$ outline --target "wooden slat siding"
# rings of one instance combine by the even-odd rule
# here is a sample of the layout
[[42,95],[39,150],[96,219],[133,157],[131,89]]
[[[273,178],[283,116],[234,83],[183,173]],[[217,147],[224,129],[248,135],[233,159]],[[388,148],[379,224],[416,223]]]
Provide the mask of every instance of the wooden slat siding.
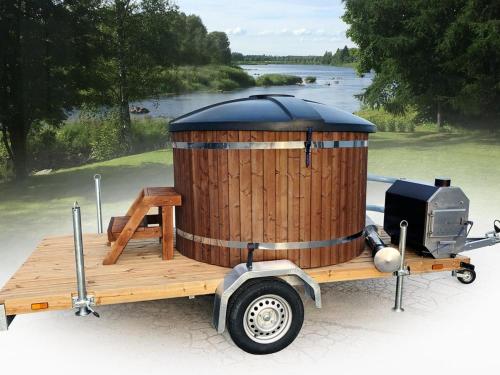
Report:
[[[310,198],[311,214],[311,235],[310,237],[311,241],[322,240],[321,233],[321,228],[322,204],[321,200],[322,190],[322,181],[321,177],[322,171],[322,160],[321,151],[317,149],[311,149],[311,194]],[[321,248],[315,248],[310,250],[311,254],[310,267],[321,267]],[[319,132],[313,132],[312,137],[312,141],[321,141],[323,138],[323,134]]]
[[[264,184],[263,177],[264,173],[263,168],[264,150],[251,150],[251,212],[252,218],[251,220],[252,234],[251,238],[253,242],[264,242],[264,209],[263,194]],[[263,131],[251,131],[250,133],[252,142],[263,142]],[[264,259],[263,250],[256,250],[254,253],[254,261],[261,261]]]
[[[288,150],[288,242],[295,242],[299,241],[300,231],[300,154],[303,150],[292,149],[294,150]],[[288,250],[288,259],[298,265],[300,264],[300,250],[295,249],[291,250]],[[288,138],[293,141],[305,141],[305,133],[301,132],[289,132]]]
[[[200,173],[200,195],[201,201],[199,201],[201,217],[200,218],[200,229],[195,233],[210,238],[211,213],[210,210],[210,197],[208,157],[209,149],[203,149],[198,151],[198,166]],[[201,247],[202,253],[201,255],[204,262],[210,262],[211,256],[210,254],[211,246],[202,243]],[[206,143],[209,132],[197,132],[200,133],[199,140]]]
[[[241,241],[240,208],[240,173],[239,150],[227,150],[228,160],[229,186],[228,190],[229,194],[229,215],[230,239],[236,241]],[[241,253],[240,249],[232,248],[230,250],[230,267],[233,267],[241,262]],[[236,142],[239,140],[238,131],[228,131],[228,142]]]
[[[180,172],[181,176],[180,186],[183,194],[182,198],[183,200],[183,204],[179,209],[179,215],[181,218],[179,222],[180,229],[190,233],[193,229],[192,224],[192,216],[190,213],[192,209],[192,198],[193,200],[191,185],[191,154],[189,150],[179,150],[180,154],[182,168]],[[192,258],[194,254],[192,241],[187,240],[177,235],[177,240],[183,245],[182,250],[183,254]],[[189,141],[190,137],[190,133],[186,132],[178,133],[179,141]],[[176,185],[177,187],[177,180]]]
[[[300,215],[299,222],[300,223],[299,230],[299,241],[303,242],[306,241],[310,241],[311,237],[311,201],[310,197],[311,193],[311,164],[308,168],[306,162],[305,150],[300,150],[300,159],[299,163],[300,167],[300,179],[299,183],[300,187],[299,208]],[[300,252],[300,268],[310,268],[311,264],[311,249],[302,249]]]
[[[218,160],[218,153],[222,150],[207,150],[208,156],[208,168],[209,190],[209,209],[210,213],[209,228],[209,238],[221,239],[219,227],[220,219],[219,191]],[[221,248],[217,246],[210,246],[210,256],[209,263],[219,265],[221,264],[220,259]],[[206,141],[211,142],[218,140],[215,132],[207,132]]]
[[[190,214],[193,222],[192,229],[189,233],[201,235],[203,234],[202,223],[202,201],[206,200],[201,185],[202,172],[199,164],[202,157],[202,151],[197,149],[190,150],[191,156],[191,178],[193,203],[191,209],[192,210]],[[193,260],[202,261],[202,245],[198,242],[193,241]],[[194,132],[190,132],[191,137],[190,142],[202,142],[201,132]]]
[[[347,158],[348,156],[346,148],[341,148],[340,151],[341,156],[340,165],[341,174],[340,193],[340,200],[339,211],[341,219],[340,224],[340,236],[345,236],[349,235],[348,230],[348,212],[350,209],[349,195],[350,183],[349,162]],[[339,262],[344,262],[349,259],[348,250],[348,244],[343,244],[339,246]],[[346,139],[345,133],[341,133],[340,136],[342,140]]]
[[[173,160],[175,161],[173,165],[174,171],[174,181],[178,184],[176,189],[180,192],[184,191],[179,183],[182,179],[181,170],[181,150],[177,149],[173,149]],[[175,208],[175,226],[178,227],[180,222],[179,208]],[[179,141],[179,133],[172,133],[171,137],[172,141]],[[175,233],[176,243],[179,248],[183,248],[183,244],[178,241],[180,241],[179,236]],[[184,199],[183,194],[181,194],[183,201]]]
[[[241,222],[240,220],[241,241],[246,242],[252,242],[252,186],[251,163],[251,150],[239,150],[240,180],[240,214]],[[249,131],[239,131],[239,142],[250,142],[251,138]],[[247,260],[248,250],[242,248],[241,253],[242,262]]]
[[[276,242],[276,180],[276,150],[265,150],[263,158],[264,178],[263,192],[264,218],[263,216],[264,224],[264,242]],[[267,250],[269,251],[263,251],[263,260],[276,260],[276,252]],[[264,132],[263,137],[263,141],[276,141],[276,133],[270,132]]]
[[[229,186],[228,163],[228,150],[217,150],[218,180],[218,188],[219,222],[219,238],[223,240],[230,240],[229,215]],[[230,267],[230,250],[226,247],[219,248],[220,254],[219,265],[226,267]],[[222,142],[227,142],[228,139],[226,131],[217,131],[217,139]]]
[[[364,227],[366,219],[366,207],[367,185],[367,177],[368,147],[360,149],[360,159],[361,157],[360,166],[360,204],[358,208],[360,217],[361,226]],[[358,255],[362,252],[364,248],[364,239],[361,239],[358,245]],[[361,140],[368,140],[368,134],[361,134]]]
[[[340,199],[340,149],[333,149],[331,153],[330,160],[332,168],[331,188],[332,190],[330,213],[331,231],[331,238],[340,238],[340,223],[341,219],[339,211]],[[329,250],[330,252],[330,261],[333,265],[339,262],[339,256],[340,246],[331,246]],[[330,133],[328,138],[331,140],[338,140],[339,137],[338,133]]]
[[[331,157],[332,149],[322,149],[320,153],[322,161],[321,180],[322,191],[321,194],[321,201],[322,211],[320,227],[321,225],[321,240],[327,240],[331,238],[331,209],[330,209],[332,202],[332,167],[331,163],[332,155]],[[330,247],[323,247],[321,250],[321,266],[325,266],[330,264]],[[326,131],[323,134],[323,140],[328,140],[330,135]]]
[[[366,148],[334,149],[312,150],[310,171],[306,171],[304,150],[216,150],[217,158],[208,157],[210,150],[200,150],[208,155],[203,159],[192,159],[197,150],[175,150],[175,157],[186,155],[188,175],[182,175],[183,167],[175,177],[182,194],[188,196],[181,209],[185,209],[179,223],[186,219],[187,224],[182,224],[184,230],[189,233],[228,240],[277,242],[321,240],[348,235],[358,231],[363,226],[365,202],[360,196],[365,196],[364,183],[366,179]],[[356,255],[364,245],[362,240],[357,240],[348,245],[331,247],[321,261],[321,249],[293,250],[290,254],[298,253],[297,262],[305,268],[346,261]],[[273,140],[280,141],[304,139],[304,133],[282,132],[257,132],[241,131],[234,132],[232,141],[248,141]],[[213,246],[212,250],[217,252],[208,258],[206,254],[203,261],[230,266],[245,260],[239,249],[233,249],[232,255],[227,248]],[[313,132],[313,140],[340,140],[367,139],[366,134],[352,133]],[[217,176],[216,187],[210,182],[206,191],[195,183],[204,161],[207,165],[207,181]],[[263,259],[288,258],[288,251],[274,251],[256,252],[256,260]],[[203,219],[197,218],[194,213],[199,211],[203,196],[208,205],[205,211],[212,212],[205,216],[209,222],[203,226]],[[190,252],[186,248],[199,246],[191,241],[180,239],[179,247],[187,256]],[[231,177],[229,156],[236,154],[237,173]],[[223,131],[209,135],[211,141],[231,141],[220,137]],[[197,141],[196,132],[186,132],[186,138],[176,140]],[[238,221],[232,220],[230,206],[238,208]],[[238,194],[236,202],[230,195],[230,182],[232,178],[233,195]],[[298,192],[294,188],[295,175],[298,181]],[[213,228],[213,220],[217,219],[217,228]],[[191,251],[191,256],[196,259],[196,251]],[[231,233],[236,233],[240,237],[235,239]],[[329,179],[331,183],[324,186],[324,182]],[[239,257],[236,262],[233,258],[236,253]],[[221,182],[225,175],[228,183]],[[323,153],[329,154],[325,162]],[[268,201],[268,194],[275,198]],[[222,218],[225,211],[227,220]],[[217,199],[213,198],[217,189]],[[323,172],[331,169],[330,174]],[[294,219],[298,211],[298,220]],[[223,236],[225,227],[227,236]],[[238,224],[238,231],[233,227]],[[182,187],[183,182],[189,186]]]
[[[288,179],[287,175],[288,171],[288,150],[275,150],[276,156],[276,242],[286,242],[288,237],[288,189]],[[276,250],[276,259],[287,259],[287,250]],[[285,132],[280,132],[276,134],[277,141],[284,141],[288,139],[288,134]]]

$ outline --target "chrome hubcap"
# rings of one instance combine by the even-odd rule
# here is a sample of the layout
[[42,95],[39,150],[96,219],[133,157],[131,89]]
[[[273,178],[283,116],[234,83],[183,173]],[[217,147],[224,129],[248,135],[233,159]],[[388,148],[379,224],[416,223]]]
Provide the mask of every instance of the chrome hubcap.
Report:
[[246,334],[254,341],[260,343],[271,343],[276,341],[283,337],[288,331],[291,324],[292,314],[290,306],[286,300],[276,295],[264,295],[254,300],[246,309],[243,323]]
[[465,271],[467,272],[463,272],[462,275],[461,274],[463,280],[468,282],[468,281],[472,280],[472,274],[473,273]]

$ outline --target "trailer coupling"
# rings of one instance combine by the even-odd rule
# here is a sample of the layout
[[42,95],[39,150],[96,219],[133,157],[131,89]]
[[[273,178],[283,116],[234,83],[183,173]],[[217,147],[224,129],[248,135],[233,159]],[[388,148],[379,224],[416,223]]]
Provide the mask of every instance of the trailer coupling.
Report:
[[485,233],[484,237],[474,238],[467,238],[466,242],[461,251],[467,251],[489,246],[492,246],[500,243],[500,220],[495,220],[493,225],[494,229],[486,233]]

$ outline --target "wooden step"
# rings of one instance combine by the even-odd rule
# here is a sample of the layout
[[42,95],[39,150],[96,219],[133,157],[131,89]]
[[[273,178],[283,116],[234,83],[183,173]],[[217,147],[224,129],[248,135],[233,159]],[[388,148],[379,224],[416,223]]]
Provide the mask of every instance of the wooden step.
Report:
[[[159,224],[158,215],[148,215],[145,219],[139,226],[135,231],[131,239],[161,238],[161,227],[159,226],[148,227],[149,224]],[[131,216],[121,216],[119,217],[113,217],[111,218],[107,233],[109,242],[115,242],[125,227]]]
[[[102,264],[107,265],[115,264],[130,240],[134,239],[161,238],[163,260],[172,259],[173,255],[173,206],[181,206],[181,196],[177,193],[173,187],[147,187],[142,189],[128,210],[125,216],[113,217],[110,222],[108,228],[108,240],[112,247],[104,259]],[[148,215],[148,212],[154,207],[158,208],[158,215]]]

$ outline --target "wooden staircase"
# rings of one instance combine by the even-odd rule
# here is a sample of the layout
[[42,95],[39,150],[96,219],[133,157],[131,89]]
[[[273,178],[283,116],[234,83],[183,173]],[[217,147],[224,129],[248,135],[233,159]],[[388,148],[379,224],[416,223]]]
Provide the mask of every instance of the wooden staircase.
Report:
[[[125,216],[111,218],[108,228],[108,240],[111,246],[111,249],[104,259],[103,264],[108,265],[115,264],[128,243],[132,239],[159,238],[162,244],[162,259],[167,260],[173,258],[173,206],[181,206],[181,196],[171,187],[148,187],[142,189],[140,193],[128,210]],[[158,214],[147,214],[153,208],[158,208]]]

